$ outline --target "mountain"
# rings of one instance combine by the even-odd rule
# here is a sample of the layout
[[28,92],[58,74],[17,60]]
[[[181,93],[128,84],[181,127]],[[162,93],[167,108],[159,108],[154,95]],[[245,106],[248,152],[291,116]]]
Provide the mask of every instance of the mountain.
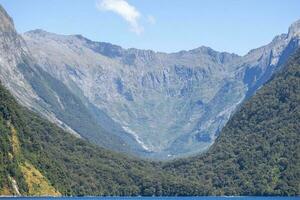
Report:
[[179,174],[206,185],[207,194],[228,195],[300,195],[300,93],[300,48],[295,55],[289,59],[284,68],[277,73],[251,98],[243,104],[237,112],[232,117],[223,129],[220,136],[205,155],[179,160],[165,165],[165,171],[172,171],[177,175]]
[[39,113],[48,119],[76,136],[85,138],[96,142],[102,146],[124,152],[131,152],[130,141],[132,141],[132,144],[136,143],[133,139],[126,137],[126,134],[121,138],[114,134],[115,131],[108,132],[98,123],[100,115],[102,121],[110,125],[112,130],[117,129],[113,122],[110,122],[110,119],[85,100],[80,98],[71,91],[60,81],[42,69],[41,66],[37,65],[28,48],[26,43],[21,36],[16,33],[13,22],[4,9],[0,5],[0,77],[3,85],[9,89],[14,96],[18,99],[21,104],[28,107],[32,110]]
[[0,195],[51,195],[55,196],[64,195],[124,195],[169,196],[182,195],[186,196],[203,195],[300,195],[300,189],[300,131],[300,69],[300,49],[278,73],[252,97],[234,114],[212,146],[204,155],[167,162],[151,162],[126,156],[103,149],[71,134],[26,108],[19,105],[12,95],[0,84]]
[[[299,45],[300,20],[289,27],[289,32],[276,37],[270,44],[251,51],[244,56],[215,51],[207,47],[202,47],[192,50],[168,54],[149,50],[126,49],[112,44],[92,41],[79,35],[64,36],[51,33],[41,30],[30,31],[22,35],[26,42],[34,58],[44,71],[55,77],[67,86],[69,90],[81,98],[85,98],[97,109],[101,110],[121,128],[135,139],[144,150],[137,155],[162,159],[194,154],[206,150],[213,142],[231,115],[239,104],[249,97],[278,70],[280,65],[285,62],[288,56],[292,54]],[[100,116],[99,121],[103,121]],[[106,123],[102,123],[103,128]]]
[[20,36],[16,33],[12,21],[2,7],[1,9],[1,45],[0,66],[2,82],[22,104],[39,113],[61,127],[100,146],[113,150],[124,152],[145,158],[168,159],[195,154],[206,150],[215,140],[231,115],[242,102],[253,95],[280,67],[299,45],[299,39],[300,21],[296,22],[289,28],[289,32],[276,37],[270,44],[251,51],[244,56],[215,51],[208,47],[202,47],[192,50],[168,54],[149,50],[127,49],[107,43],[92,41],[79,35],[72,35],[68,36],[51,33],[41,30],[30,31]]
[[[185,138],[180,139],[181,135],[191,132],[195,127],[198,119],[204,114],[204,102],[199,101],[199,96],[205,95],[200,92],[194,95],[194,91],[208,90],[200,84],[209,81],[204,77],[207,72],[218,79],[222,79],[225,75],[222,62],[227,62],[238,56],[225,53],[219,53],[205,47],[194,50],[195,56],[182,54],[182,58],[176,59],[181,55],[177,54],[171,55],[133,49],[127,50],[108,44],[92,42],[80,36],[62,36],[45,32],[40,30],[36,30],[28,33],[23,36],[26,40],[33,55],[43,69],[60,80],[73,91],[83,98],[87,98],[96,107],[104,112],[117,123],[143,147],[145,152],[138,153],[147,156],[167,157],[169,153],[177,150],[172,148],[176,141],[183,147]],[[197,66],[202,60],[212,66],[213,72],[206,69],[193,69],[183,65],[188,61]],[[213,98],[213,95],[207,94],[204,98]],[[47,54],[51,56],[44,58],[38,56]],[[220,56],[218,63],[213,60]],[[199,144],[203,146],[209,142]],[[198,151],[196,145],[193,150]],[[36,46],[33,44],[46,44]],[[215,87],[213,82],[210,87]],[[209,94],[210,91],[203,91]],[[189,150],[193,147],[189,145]]]
[[[108,146],[119,151],[147,156],[142,138],[122,126],[118,121],[107,114],[104,108],[98,106],[80,89],[84,84],[76,85],[76,79],[72,80],[69,73],[64,74],[64,67],[55,77],[49,70],[55,60],[48,60],[49,64],[43,66],[33,47],[28,48],[27,43],[15,30],[11,19],[0,6],[0,182],[0,195],[123,195],[168,196],[183,195],[187,196],[202,195],[300,195],[300,56],[300,50],[296,50],[299,44],[299,22],[294,23],[290,28],[288,34],[276,37],[269,45],[253,50],[243,57],[226,53],[220,53],[206,47],[172,54],[168,54],[132,49],[126,50],[110,44],[92,42],[80,36],[60,36],[42,31],[27,34],[39,35],[43,34],[49,37],[73,38],[85,41],[98,52],[95,57],[91,55],[82,61],[80,56],[69,60],[65,56],[65,61],[87,62],[85,70],[94,70],[95,74],[99,73],[98,69],[93,67],[93,58],[114,65],[109,68],[101,67],[100,73],[110,70],[111,74],[104,74],[105,80],[110,80],[109,75],[121,73],[120,80],[116,82],[118,91],[128,101],[137,102],[135,93],[128,94],[128,85],[123,82],[130,72],[132,76],[141,68],[152,73],[142,86],[153,92],[153,98],[157,95],[154,91],[164,79],[156,79],[155,72],[161,68],[149,64],[154,60],[167,66],[168,62],[181,63],[190,62],[195,64],[201,61],[206,62],[205,69],[200,66],[194,68],[183,65],[172,65],[161,75],[177,87],[184,81],[192,80],[191,88],[200,77],[196,78],[195,71],[199,74],[206,73],[203,79],[212,81],[209,89],[214,89],[212,76],[218,74],[222,81],[232,81],[212,96],[215,104],[211,104],[211,112],[223,105],[239,101],[212,119],[227,121],[224,117],[233,113],[225,127],[221,130],[213,145],[203,154],[187,158],[166,162],[152,162],[113,152],[99,146]],[[173,144],[193,147],[195,140],[189,140],[187,145],[182,139]],[[77,43],[71,40],[69,44],[74,50],[84,53],[86,49],[72,46]],[[177,100],[176,88],[172,89],[165,86],[171,96]],[[209,141],[211,135],[199,136],[202,141]],[[231,95],[241,94],[243,99],[234,99]],[[196,104],[203,107],[207,105],[204,100]],[[164,157],[162,152],[149,154]],[[57,63],[62,62],[59,58],[62,54],[57,54]],[[244,85],[244,90],[232,90]],[[82,76],[75,69],[74,76]],[[151,90],[148,83],[156,83]],[[95,144],[88,142],[96,138]],[[198,95],[193,91],[191,98]],[[192,151],[202,151],[203,147]],[[82,77],[82,83],[88,80]],[[113,85],[109,94],[113,94]],[[49,57],[53,56],[49,49]],[[149,61],[148,65],[141,65]]]

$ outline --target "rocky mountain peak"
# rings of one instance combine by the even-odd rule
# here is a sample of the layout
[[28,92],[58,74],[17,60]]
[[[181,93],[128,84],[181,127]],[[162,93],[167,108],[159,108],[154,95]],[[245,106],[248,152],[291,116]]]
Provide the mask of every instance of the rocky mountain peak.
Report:
[[205,46],[203,46],[203,45],[199,47],[194,49],[190,50],[190,52],[206,52],[204,53],[214,52],[215,54],[216,51],[209,47]]
[[34,29],[36,30],[32,30],[25,32],[23,36],[27,36],[33,38],[52,38],[54,39],[55,38],[57,39],[64,36],[62,35],[60,35],[53,33],[48,32],[42,29]]
[[13,21],[1,5],[0,6],[0,31],[3,32],[15,32],[14,24]]
[[292,24],[289,28],[288,35],[290,37],[295,37],[300,36],[300,20],[298,20]]
[[0,64],[4,65],[8,63],[5,62],[9,62],[9,64],[16,64],[16,60],[20,60],[21,55],[27,50],[26,48],[22,48],[24,45],[25,47],[24,42],[18,35],[15,29],[14,24],[12,19],[7,13],[1,5],[0,6],[0,55],[2,58],[1,62],[0,60]]
[[239,55],[232,53],[224,52],[220,52],[213,49],[209,47],[205,46],[200,46],[199,48],[193,49],[187,52],[189,53],[197,55],[202,56],[204,55],[209,56],[216,59],[217,62],[221,64],[225,64],[231,62],[232,60],[240,57]]
[[42,29],[34,29],[36,30],[32,30],[25,33],[25,34],[32,35],[43,35],[50,34],[48,32]]

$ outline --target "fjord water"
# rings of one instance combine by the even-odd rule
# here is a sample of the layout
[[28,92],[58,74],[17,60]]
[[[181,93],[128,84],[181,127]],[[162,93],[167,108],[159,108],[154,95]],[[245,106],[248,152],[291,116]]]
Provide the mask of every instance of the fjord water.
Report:
[[[45,200],[49,199],[62,200],[103,200],[101,199],[110,200],[161,200],[181,200],[179,199],[188,200],[296,200],[300,199],[300,197],[281,197],[261,196],[257,197],[253,196],[252,197],[244,196],[224,196],[216,197],[212,196],[209,196],[205,197],[18,197],[15,199],[30,200]],[[11,197],[4,197],[0,199],[11,199]]]

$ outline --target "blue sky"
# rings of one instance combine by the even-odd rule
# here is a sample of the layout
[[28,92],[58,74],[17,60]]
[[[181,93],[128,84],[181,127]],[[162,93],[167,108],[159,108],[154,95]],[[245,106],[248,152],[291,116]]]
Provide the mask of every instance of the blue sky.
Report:
[[132,47],[167,52],[173,52],[192,49],[203,45],[211,47],[215,50],[233,52],[242,55],[255,48],[270,42],[275,35],[286,32],[290,24],[300,18],[300,0],[295,0],[0,0],[0,2],[13,18],[18,32],[23,32],[39,28],[52,32],[63,34],[80,34],[93,40],[113,43],[127,48]]

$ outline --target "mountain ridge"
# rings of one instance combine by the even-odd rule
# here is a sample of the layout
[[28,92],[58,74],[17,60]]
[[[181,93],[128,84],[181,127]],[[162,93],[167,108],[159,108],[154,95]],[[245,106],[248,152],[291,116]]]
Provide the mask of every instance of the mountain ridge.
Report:
[[[274,38],[272,42],[264,46],[250,51],[244,56],[240,56],[224,52],[219,52],[207,47],[201,47],[187,51],[181,51],[169,54],[149,50],[127,49],[109,43],[95,42],[81,36],[67,35],[59,35],[46,32],[34,34],[34,32],[25,33],[23,36],[31,48],[34,56],[45,71],[60,79],[67,85],[69,81],[86,85],[81,88],[83,94],[95,105],[106,113],[115,121],[120,124],[125,131],[133,136],[152,155],[151,150],[159,154],[155,157],[178,156],[175,154],[188,154],[195,149],[205,149],[217,136],[217,132],[221,129],[237,106],[246,98],[251,97],[258,88],[271,77],[288,56],[292,54],[299,45],[299,38],[297,34],[297,25],[291,25],[288,34],[283,34]],[[160,124],[155,118],[164,114],[159,114],[161,109],[156,109],[160,105],[164,107],[166,113],[172,109],[178,110],[178,116],[173,114],[166,114],[162,120],[167,126]],[[186,126],[185,131],[172,125],[177,120],[181,121],[183,127]],[[284,49],[289,49],[291,39],[295,37],[294,48],[290,48],[289,53]],[[158,136],[158,130],[151,130],[155,127],[160,127],[161,134],[167,136]],[[174,149],[178,145],[184,148],[181,153]],[[168,135],[168,132],[182,132],[182,134],[177,134]],[[109,91],[100,84],[107,85],[109,81]],[[156,139],[151,139],[151,134],[156,138],[161,138],[161,142]],[[100,85],[96,87],[87,85],[91,83]],[[186,106],[184,102],[190,102],[191,107]],[[140,133],[150,128],[149,133]],[[169,141],[164,141],[166,137],[172,137]],[[165,151],[164,155],[160,155],[159,151]],[[168,102],[169,106],[165,107],[164,102]],[[44,57],[40,52],[49,55]],[[210,117],[202,113],[210,113]],[[148,109],[146,105],[153,106]],[[83,61],[86,57],[90,60]],[[63,69],[62,73],[56,72]],[[229,98],[229,93],[234,96]],[[52,59],[52,53],[56,60]],[[177,100],[169,100],[170,97]],[[168,122],[171,118],[174,122]],[[72,68],[73,72],[68,72]],[[90,74],[89,69],[94,75]]]
[[178,54],[184,52],[195,52],[198,50],[204,49],[211,50],[215,52],[220,53],[229,54],[237,56],[242,56],[237,54],[232,52],[232,53],[229,52],[216,50],[208,46],[202,45],[198,47],[190,49],[182,50],[180,50],[172,52],[157,51],[150,49],[140,49],[135,47],[131,47],[125,48],[119,45],[109,42],[100,41],[92,40],[85,36],[80,34],[62,34],[51,32],[48,31],[43,29],[38,28],[36,29],[30,30],[20,34],[23,35],[49,35],[67,37],[76,37],[79,39],[84,40],[88,42],[104,44],[123,50],[142,51],[146,51],[155,53],[168,54]]

